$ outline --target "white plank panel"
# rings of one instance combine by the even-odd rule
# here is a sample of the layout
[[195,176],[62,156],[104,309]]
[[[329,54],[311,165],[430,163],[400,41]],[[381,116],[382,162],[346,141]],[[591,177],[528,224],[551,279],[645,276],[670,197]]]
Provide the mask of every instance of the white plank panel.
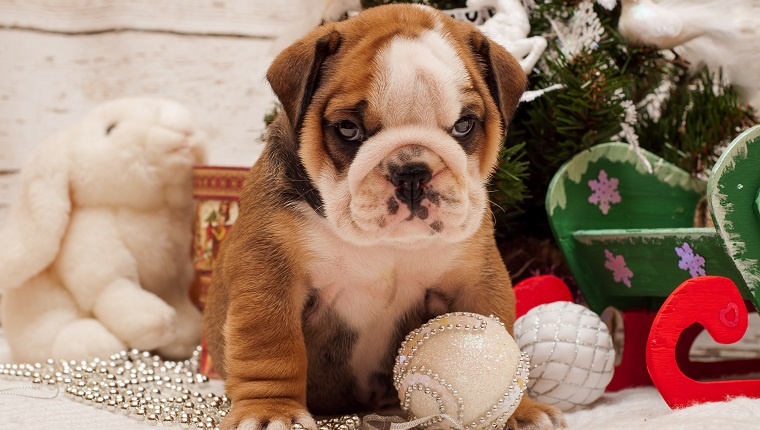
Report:
[[[0,127],[0,172],[14,169],[18,167],[16,152],[13,142],[9,139],[7,137],[8,130]],[[2,112],[0,112],[0,123],[2,120]]]
[[8,205],[12,200],[19,175],[17,170],[5,170],[0,172],[0,207]]
[[112,0],[0,0],[0,27],[19,27],[72,33],[101,31],[115,29],[128,29],[170,31],[184,33],[235,35],[265,37],[273,37],[280,34],[284,28],[303,19],[303,0],[144,0],[117,1]]
[[8,209],[17,189],[18,173],[11,171],[0,171],[0,226],[1,228],[7,215]]
[[33,147],[54,131],[74,122],[88,110],[103,101],[123,96],[150,95],[172,98],[188,106],[196,115],[210,135],[209,165],[251,165],[262,149],[259,139],[264,127],[263,118],[273,105],[274,98],[265,80],[265,72],[272,58],[269,40],[231,37],[183,36],[171,34],[132,32],[69,36],[6,29],[0,31],[0,130],[0,148],[15,148],[15,160],[9,164],[19,167]]

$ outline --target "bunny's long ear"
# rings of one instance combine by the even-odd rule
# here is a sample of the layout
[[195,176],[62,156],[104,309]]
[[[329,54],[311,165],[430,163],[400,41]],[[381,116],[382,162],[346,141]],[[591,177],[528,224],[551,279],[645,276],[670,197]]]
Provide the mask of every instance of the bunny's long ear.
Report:
[[47,268],[57,255],[69,222],[71,207],[69,184],[69,158],[67,141],[68,132],[60,132],[47,140],[36,149],[21,172],[21,184],[5,224],[0,231],[0,292],[18,286]]

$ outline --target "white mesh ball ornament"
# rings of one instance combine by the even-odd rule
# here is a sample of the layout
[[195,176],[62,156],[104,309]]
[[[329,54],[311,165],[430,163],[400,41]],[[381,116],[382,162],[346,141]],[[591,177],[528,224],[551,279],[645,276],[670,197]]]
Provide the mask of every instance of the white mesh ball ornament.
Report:
[[521,350],[530,356],[531,364],[527,393],[535,400],[552,405],[564,411],[568,411],[576,407],[590,404],[601,396],[613,376],[615,357],[613,342],[607,327],[597,314],[582,306],[569,302],[556,302],[533,308],[515,322],[515,339]]
[[411,415],[410,420],[421,420],[423,426],[434,424],[438,427],[451,428],[453,422],[459,427],[468,430],[503,427],[518,405],[526,386],[529,363],[501,322],[497,318],[468,313],[450,313],[435,318],[409,334],[401,345],[394,369],[394,386],[398,391],[402,409]]

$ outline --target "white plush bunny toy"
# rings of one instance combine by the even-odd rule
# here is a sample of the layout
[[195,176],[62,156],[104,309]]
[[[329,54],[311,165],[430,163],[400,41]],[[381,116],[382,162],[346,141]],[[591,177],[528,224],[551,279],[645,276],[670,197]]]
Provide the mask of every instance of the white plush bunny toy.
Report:
[[171,359],[187,358],[199,342],[201,316],[187,295],[193,276],[191,257],[193,207],[192,190],[192,165],[201,161],[200,133],[189,112],[180,104],[162,99],[134,98],[108,102],[94,109],[77,124],[51,137],[35,150],[21,174],[21,187],[0,234],[0,290],[2,294],[2,325],[16,362],[37,362],[47,358],[80,359],[104,357],[127,348],[154,350]]

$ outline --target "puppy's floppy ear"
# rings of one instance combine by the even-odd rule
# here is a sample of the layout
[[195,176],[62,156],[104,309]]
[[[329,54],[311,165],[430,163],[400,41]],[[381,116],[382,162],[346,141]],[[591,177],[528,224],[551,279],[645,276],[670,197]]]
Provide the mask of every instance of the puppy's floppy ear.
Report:
[[267,78],[274,92],[282,104],[284,111],[295,130],[299,130],[304,117],[313,95],[319,85],[324,61],[338,50],[341,40],[340,33],[334,29],[334,23],[328,23],[316,29],[281,52],[274,60],[267,72]]
[[63,131],[51,137],[33,152],[22,171],[20,185],[16,199],[11,208],[4,226],[0,231],[0,241],[3,245],[0,249],[0,292],[6,289],[20,286],[29,279],[46,269],[56,257],[69,222],[71,207],[69,184],[69,159],[68,146],[72,138],[69,131]]
[[491,41],[477,29],[471,33],[471,43],[474,51],[481,61],[482,73],[490,93],[500,112],[502,119],[502,124],[505,132],[517,107],[519,100],[527,87],[527,77],[519,63],[510,53],[497,43]]

